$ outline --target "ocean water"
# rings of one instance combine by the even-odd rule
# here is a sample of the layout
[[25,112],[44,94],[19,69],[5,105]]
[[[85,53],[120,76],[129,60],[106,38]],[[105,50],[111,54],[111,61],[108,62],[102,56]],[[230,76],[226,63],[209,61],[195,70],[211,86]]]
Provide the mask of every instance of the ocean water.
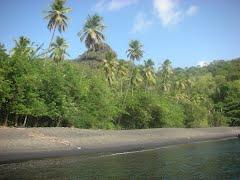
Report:
[[107,179],[149,179],[153,178],[158,179],[224,179],[240,179],[240,139],[232,139],[229,140],[205,142],[181,145],[171,146],[157,149],[138,152],[111,154],[100,155],[78,156],[68,157],[52,158],[37,160],[32,160],[23,162],[0,165],[0,179]]

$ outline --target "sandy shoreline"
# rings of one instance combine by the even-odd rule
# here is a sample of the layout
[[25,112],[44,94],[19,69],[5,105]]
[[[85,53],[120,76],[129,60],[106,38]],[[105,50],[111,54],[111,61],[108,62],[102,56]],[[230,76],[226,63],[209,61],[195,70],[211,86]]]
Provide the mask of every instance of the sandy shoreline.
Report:
[[176,128],[149,129],[139,130],[91,130],[71,128],[0,128],[0,164],[36,158],[55,157],[77,155],[94,154],[115,153],[120,152],[141,150],[171,145],[189,143],[210,140],[229,138],[233,138],[240,134],[240,127],[231,128],[229,127],[222,127],[218,128],[198,128],[194,129]]

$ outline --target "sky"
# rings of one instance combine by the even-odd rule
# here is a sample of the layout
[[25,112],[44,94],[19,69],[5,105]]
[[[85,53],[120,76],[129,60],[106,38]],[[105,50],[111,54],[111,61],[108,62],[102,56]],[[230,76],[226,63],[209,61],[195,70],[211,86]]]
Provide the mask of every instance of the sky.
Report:
[[[73,11],[68,15],[70,19],[67,30],[62,34],[69,44],[68,52],[73,60],[86,50],[84,43],[81,42],[77,34],[81,29],[88,15],[96,13],[103,17],[106,28],[104,32],[106,38],[106,42],[117,52],[118,58],[127,59],[126,52],[130,40],[137,39],[144,45],[144,56],[141,61],[151,58],[157,67],[166,59],[170,59],[174,67],[186,67],[198,65],[202,65],[213,60],[222,59],[227,60],[240,57],[240,0],[141,0],[67,0],[66,6],[71,7]],[[14,45],[14,40],[23,35],[28,37],[37,44],[43,44],[47,47],[51,37],[51,33],[47,28],[47,22],[44,18],[52,0],[0,0],[0,40],[9,51]]]

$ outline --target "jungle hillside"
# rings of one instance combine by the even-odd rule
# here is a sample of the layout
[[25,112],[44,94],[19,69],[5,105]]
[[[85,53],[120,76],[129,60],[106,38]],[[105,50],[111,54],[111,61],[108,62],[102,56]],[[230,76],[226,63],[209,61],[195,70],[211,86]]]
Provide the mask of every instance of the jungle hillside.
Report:
[[117,53],[106,41],[104,30],[111,27],[105,25],[103,17],[98,14],[88,15],[82,28],[75,36],[86,46],[86,50],[75,59],[69,58],[68,51],[69,45],[64,38],[64,33],[67,29],[69,20],[68,16],[72,11],[70,7],[66,7],[65,0],[54,0],[44,15],[46,26],[53,35],[49,38],[48,48],[44,48],[41,43],[32,42],[30,38],[23,35],[18,38],[11,50],[7,51],[4,44],[0,44],[0,119],[2,126],[21,127],[69,127],[103,129],[133,129],[175,127],[184,127],[188,128],[201,127],[240,126],[240,58],[229,60],[212,60],[210,64],[181,68],[173,68],[174,60],[165,59],[159,67],[154,64],[155,59],[145,58],[144,44],[135,39],[129,41],[126,51],[127,59],[119,59]]

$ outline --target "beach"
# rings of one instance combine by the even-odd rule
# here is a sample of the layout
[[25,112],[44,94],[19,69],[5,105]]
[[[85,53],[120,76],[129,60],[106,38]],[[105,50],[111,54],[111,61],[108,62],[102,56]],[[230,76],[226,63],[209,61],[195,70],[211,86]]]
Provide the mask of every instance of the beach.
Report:
[[71,128],[62,128],[58,127],[54,128],[4,128],[0,128],[0,164],[40,158],[70,156],[90,154],[118,153],[150,149],[173,145],[199,142],[213,140],[219,140],[229,138],[236,138],[239,133],[240,135],[240,127],[229,127],[207,128],[166,128],[152,129],[130,130],[94,130]]

